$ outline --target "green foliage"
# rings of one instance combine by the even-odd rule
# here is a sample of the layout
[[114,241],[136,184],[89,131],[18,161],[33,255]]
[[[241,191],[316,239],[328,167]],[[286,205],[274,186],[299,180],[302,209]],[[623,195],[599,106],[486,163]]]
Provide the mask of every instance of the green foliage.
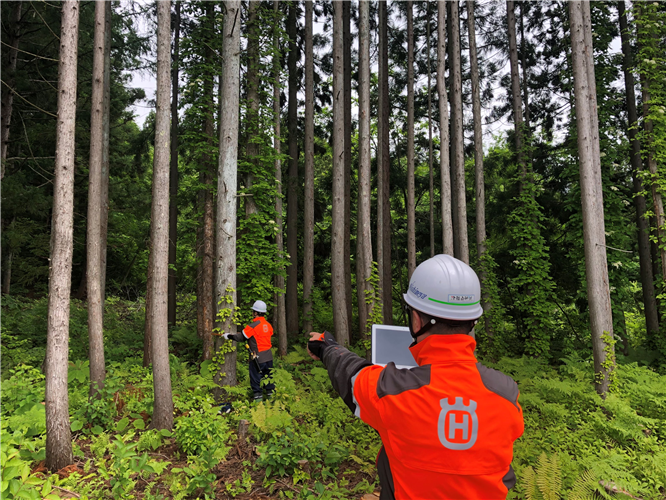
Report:
[[215,456],[221,460],[225,457],[229,449],[226,444],[231,434],[226,420],[217,415],[218,408],[206,402],[201,409],[194,409],[174,419],[174,436],[179,447],[188,455],[200,455],[206,451],[215,452]]
[[9,439],[3,431],[3,445],[0,451],[0,464],[2,480],[0,486],[0,493],[3,498],[10,500],[16,499],[37,500],[56,500],[60,497],[52,492],[52,483],[50,479],[45,480],[30,473],[30,461],[23,460],[20,455],[20,451],[14,438],[9,437]]

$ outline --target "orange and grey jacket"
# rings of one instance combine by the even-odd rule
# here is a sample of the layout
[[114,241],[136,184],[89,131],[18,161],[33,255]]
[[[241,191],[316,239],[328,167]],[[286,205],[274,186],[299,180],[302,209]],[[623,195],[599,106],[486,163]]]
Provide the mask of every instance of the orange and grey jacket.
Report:
[[513,442],[522,435],[524,427],[522,409],[518,402],[519,390],[514,380],[501,372],[483,366],[474,356],[475,340],[467,335],[432,335],[409,349],[420,366],[409,369],[397,369],[392,362],[385,367],[372,364],[330,340],[320,353],[334,387],[354,414],[379,432],[387,455],[394,486],[395,498],[415,500],[444,499],[504,499],[516,480],[511,464],[513,453]]
[[259,363],[264,363],[273,360],[271,348],[272,347],[271,338],[273,334],[273,329],[270,323],[263,317],[259,316],[251,323],[244,328],[242,333],[231,335],[228,337],[238,342],[243,342],[247,341],[251,351],[258,356]]

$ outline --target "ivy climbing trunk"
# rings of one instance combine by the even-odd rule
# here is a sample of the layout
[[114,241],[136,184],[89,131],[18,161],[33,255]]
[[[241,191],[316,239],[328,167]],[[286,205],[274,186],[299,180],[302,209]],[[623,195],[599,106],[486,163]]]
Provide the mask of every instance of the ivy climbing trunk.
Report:
[[78,1],[66,0],[62,2],[58,88],[58,105],[56,130],[55,173],[53,189],[53,210],[51,230],[51,256],[50,260],[45,377],[46,466],[53,473],[73,462],[72,444],[69,415],[67,379],[68,375],[69,333],[71,278],[73,243],[75,140],[79,14],[80,5]]
[[314,62],[313,39],[313,0],[306,0],[305,5],[305,125],[304,148],[305,173],[304,178],[304,252],[303,275],[303,331],[307,334],[312,331],[313,326],[312,309],[312,291],[314,284]]
[[169,263],[168,274],[168,321],[170,326],[174,327],[176,323],[176,309],[177,305],[176,290],[177,279],[176,274],[177,231],[178,213],[177,199],[178,191],[178,107],[179,85],[179,50],[180,28],[181,1],[175,0],[175,21],[173,47],[172,90],[171,113],[171,147],[169,186],[169,248],[168,259]]
[[447,98],[447,92],[445,76],[446,66],[446,27],[447,21],[446,0],[439,0],[437,4],[438,12],[438,46],[437,89],[439,101],[439,111],[440,121],[439,125],[440,139],[440,187],[443,247],[443,254],[454,255],[451,189],[451,179],[449,137],[449,112]]
[[408,279],[409,281],[416,267],[415,220],[415,182],[414,119],[414,43],[413,20],[413,2],[410,0],[407,3],[407,57],[407,202],[406,206],[407,214],[407,261]]
[[581,185],[581,193],[587,286],[589,305],[595,377],[595,388],[602,397],[606,396],[610,390],[615,364],[613,341],[613,327],[605,242],[603,196],[601,175],[595,81],[591,40],[592,39],[589,9],[589,2],[581,1],[570,1],[569,6],[572,57],[575,95],[575,104]]

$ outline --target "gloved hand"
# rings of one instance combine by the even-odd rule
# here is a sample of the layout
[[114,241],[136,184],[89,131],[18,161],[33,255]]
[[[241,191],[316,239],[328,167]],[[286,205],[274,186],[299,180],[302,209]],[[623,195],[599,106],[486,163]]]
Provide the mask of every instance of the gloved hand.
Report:
[[307,346],[309,354],[312,358],[316,360],[320,360],[323,354],[325,347],[329,346],[338,345],[333,335],[326,331],[322,333],[311,332],[311,336]]
[[229,333],[226,333],[222,334],[222,336],[225,340],[229,340],[229,336],[232,334]]

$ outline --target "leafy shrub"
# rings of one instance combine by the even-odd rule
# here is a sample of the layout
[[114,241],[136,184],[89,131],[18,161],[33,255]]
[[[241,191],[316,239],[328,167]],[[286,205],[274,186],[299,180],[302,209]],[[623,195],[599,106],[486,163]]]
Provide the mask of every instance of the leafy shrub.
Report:
[[220,458],[224,458],[229,449],[226,443],[231,434],[227,421],[217,414],[218,408],[208,404],[206,408],[192,410],[176,418],[174,424],[174,436],[179,447],[188,455],[198,455],[205,451],[219,451]]

